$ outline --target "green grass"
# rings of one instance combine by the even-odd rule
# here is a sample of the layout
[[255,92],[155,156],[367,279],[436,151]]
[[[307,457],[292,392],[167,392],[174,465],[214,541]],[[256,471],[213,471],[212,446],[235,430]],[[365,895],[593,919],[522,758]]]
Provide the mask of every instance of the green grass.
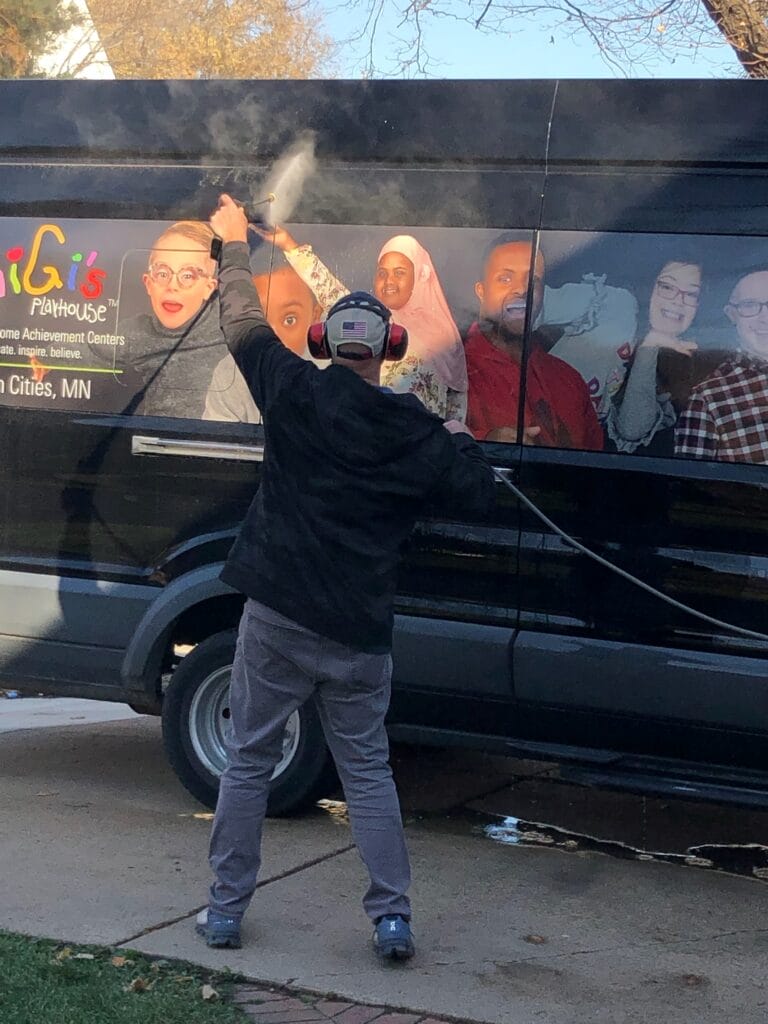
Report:
[[[164,961],[153,962],[131,951],[88,947],[66,947],[61,944],[0,932],[0,1023],[5,1024],[243,1024],[244,1016],[238,1008],[222,1001],[231,992],[234,976],[213,975],[190,965]],[[219,999],[203,1000],[203,987],[206,983],[219,993]]]

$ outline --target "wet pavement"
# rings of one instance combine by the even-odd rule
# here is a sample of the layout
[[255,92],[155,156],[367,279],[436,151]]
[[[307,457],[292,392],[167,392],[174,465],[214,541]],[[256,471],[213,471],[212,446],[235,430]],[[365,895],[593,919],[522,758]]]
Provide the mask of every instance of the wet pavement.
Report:
[[[719,803],[653,797],[581,786],[560,778],[558,765],[485,755],[475,752],[394,747],[393,764],[401,790],[404,810],[438,828],[463,828],[497,842],[516,846],[549,847],[571,854],[587,852],[628,860],[655,861],[692,868],[722,871],[768,882],[768,812]],[[482,796],[471,796],[479,782],[488,789]]]
[[568,852],[587,851],[625,859],[653,860],[702,869],[721,870],[768,881],[768,811],[757,811],[724,804],[678,799],[671,800],[598,790],[561,781],[555,768],[549,774],[519,781],[488,797],[468,803],[468,810],[494,818],[484,828],[484,834],[495,841],[527,845],[549,845]]
[[[29,724],[0,735],[0,813],[7,826],[0,834],[0,858],[15,881],[0,894],[0,927],[72,941],[105,943],[240,971],[257,982],[344,1003],[365,1003],[414,1015],[516,1024],[571,1024],[612,1022],[764,1022],[768,997],[765,980],[768,812],[683,800],[648,798],[578,786],[561,778],[557,766],[460,751],[395,747],[392,754],[414,861],[417,959],[401,971],[382,971],[370,952],[368,929],[358,906],[365,879],[349,836],[344,804],[335,798],[307,816],[268,823],[261,887],[245,929],[246,949],[228,956],[206,950],[193,937],[190,917],[203,902],[208,875],[204,857],[211,816],[184,792],[164,762],[158,721],[142,716],[101,722],[101,708],[83,709],[47,701],[44,718],[30,711]],[[11,708],[17,716],[24,701],[0,701],[0,731]]]

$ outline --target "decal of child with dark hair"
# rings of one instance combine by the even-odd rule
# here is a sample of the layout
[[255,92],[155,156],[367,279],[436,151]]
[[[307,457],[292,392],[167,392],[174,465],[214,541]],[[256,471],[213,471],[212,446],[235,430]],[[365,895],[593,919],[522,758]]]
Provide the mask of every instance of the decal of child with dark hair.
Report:
[[[382,384],[395,392],[415,394],[428,409],[444,419],[465,420],[467,404],[467,370],[461,338],[449,308],[429,252],[411,235],[398,235],[389,239],[379,252],[372,288],[373,295],[392,311],[393,321],[407,329],[409,337],[409,351],[405,359],[387,364],[382,373]],[[276,226],[272,232],[263,230],[259,233],[283,252],[286,260],[317,297],[318,302],[325,311],[350,290],[334,276],[308,244],[298,244],[285,228]]]
[[[284,259],[280,251],[274,251],[264,246],[252,252],[250,262],[254,283],[268,323],[286,347],[304,358],[310,358],[307,346],[307,336],[310,325],[322,318],[323,311],[312,291]],[[248,387],[229,352],[216,365],[206,395],[203,419],[260,424],[263,420]]]

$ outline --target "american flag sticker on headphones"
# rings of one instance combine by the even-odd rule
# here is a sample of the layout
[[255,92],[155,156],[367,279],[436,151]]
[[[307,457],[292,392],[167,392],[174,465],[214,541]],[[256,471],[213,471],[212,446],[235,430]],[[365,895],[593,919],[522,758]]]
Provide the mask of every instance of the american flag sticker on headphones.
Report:
[[342,321],[341,328],[341,341],[367,340],[368,335],[368,322],[356,320],[354,321]]

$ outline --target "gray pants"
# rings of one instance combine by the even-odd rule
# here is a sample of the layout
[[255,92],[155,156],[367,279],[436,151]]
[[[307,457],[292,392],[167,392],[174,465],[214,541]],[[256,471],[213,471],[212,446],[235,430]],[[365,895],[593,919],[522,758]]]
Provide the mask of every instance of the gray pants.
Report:
[[410,904],[406,893],[410,883],[410,869],[396,790],[388,760],[388,741],[383,721],[390,701],[392,662],[390,654],[367,654],[318,635],[251,599],[247,600],[241,621],[232,676],[230,701],[232,730],[227,767],[223,774],[210,844],[210,863],[216,877],[210,890],[211,909],[239,917],[246,909],[255,890],[260,861],[261,836],[271,776],[281,756],[284,727],[291,713],[314,693],[326,739],[343,785],[355,841],[371,879],[362,904],[372,920],[389,913],[410,917]]

